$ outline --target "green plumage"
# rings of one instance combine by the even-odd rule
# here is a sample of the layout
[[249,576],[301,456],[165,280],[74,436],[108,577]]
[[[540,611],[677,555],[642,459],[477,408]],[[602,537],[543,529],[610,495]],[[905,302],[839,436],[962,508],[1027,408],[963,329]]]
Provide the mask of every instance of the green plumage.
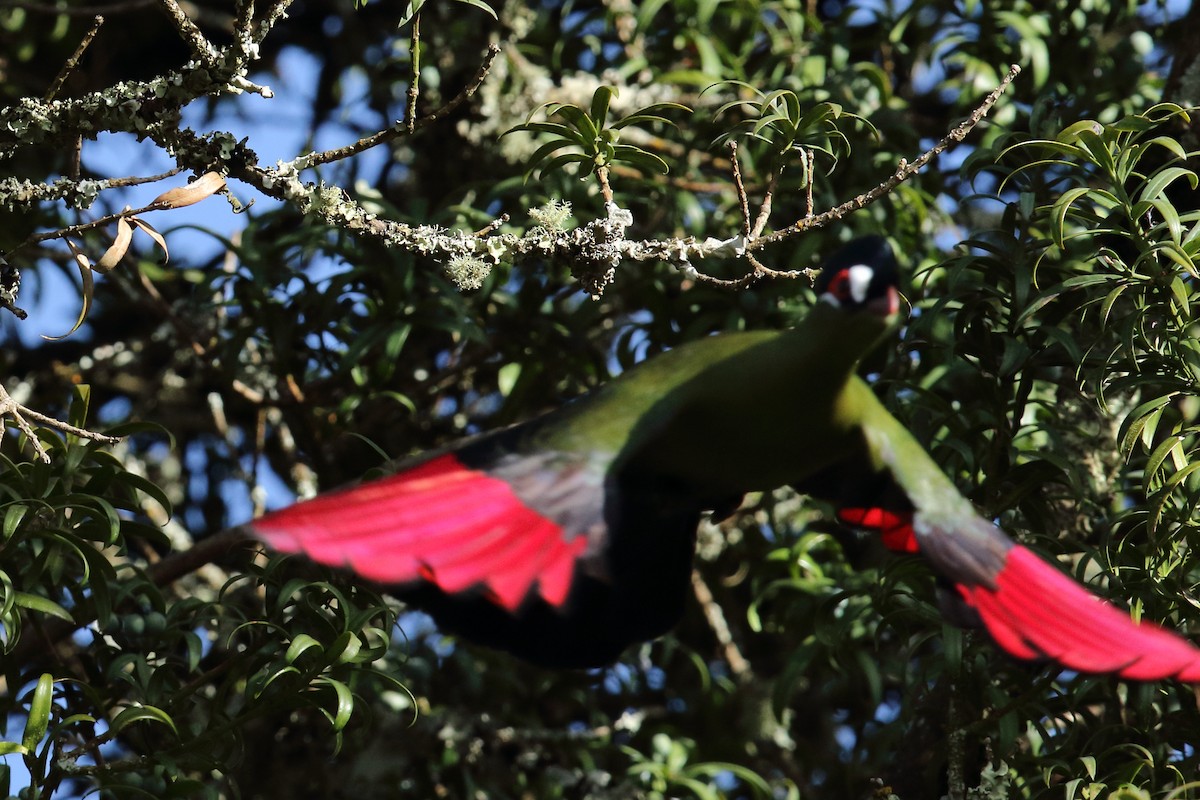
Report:
[[862,412],[887,414],[878,403],[865,406],[856,393],[847,394],[858,362],[887,332],[886,321],[870,313],[849,314],[821,303],[793,330],[728,333],[697,340],[643,362],[586,398],[541,419],[518,449],[536,448],[613,459],[611,469],[617,472],[629,465],[640,471],[669,477],[691,486],[697,493],[720,497],[782,485],[802,478],[858,447]]

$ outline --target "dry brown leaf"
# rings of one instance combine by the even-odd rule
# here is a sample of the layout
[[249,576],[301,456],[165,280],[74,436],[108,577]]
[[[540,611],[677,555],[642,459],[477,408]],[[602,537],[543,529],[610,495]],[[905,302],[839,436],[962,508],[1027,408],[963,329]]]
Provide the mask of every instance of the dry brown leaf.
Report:
[[169,260],[169,253],[165,239],[156,229],[138,217],[130,217],[129,220],[141,230],[153,239],[164,252],[163,264]]
[[113,242],[92,268],[99,273],[106,273],[116,266],[124,256],[127,251],[132,240],[133,228],[125,217],[117,219],[117,234]]
[[72,334],[80,328],[86,318],[91,306],[94,292],[94,283],[92,275],[92,268],[90,260],[74,242],[69,239],[65,240],[80,271],[82,282],[82,306],[80,314],[73,326],[68,332],[60,336],[49,336],[43,335],[44,339],[54,341],[64,339]]
[[171,189],[161,194],[153,201],[153,205],[158,205],[168,209],[180,208],[200,202],[225,187],[225,179],[217,173],[210,171],[186,186]]

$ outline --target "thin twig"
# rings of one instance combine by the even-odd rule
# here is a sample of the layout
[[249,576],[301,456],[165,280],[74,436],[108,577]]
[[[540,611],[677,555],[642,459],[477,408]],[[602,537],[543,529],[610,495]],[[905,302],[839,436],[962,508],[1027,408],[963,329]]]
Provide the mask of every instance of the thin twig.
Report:
[[808,269],[788,270],[777,270],[769,268],[764,265],[754,256],[748,253],[746,256],[747,261],[754,267],[755,273],[761,277],[766,277],[780,279],[792,279],[805,278],[813,281],[819,273],[819,270]]
[[732,168],[732,174],[741,210],[743,221],[743,233],[746,238],[750,238],[752,228],[751,223],[749,203],[742,177],[738,156],[738,143],[734,140],[730,140],[729,145]]
[[732,674],[741,681],[753,674],[750,665],[740,650],[734,639],[723,612],[698,570],[693,569],[691,578],[694,593],[703,610],[707,621],[721,647]]
[[50,102],[55,98],[65,82],[78,65],[84,53],[95,37],[104,23],[104,16],[97,15],[94,19],[93,26],[84,36],[74,52],[66,61],[43,98],[44,102]]
[[486,236],[496,231],[510,220],[509,214],[505,213],[500,216],[481,229],[474,231],[472,235],[476,237]]
[[159,4],[173,24],[178,34],[191,48],[194,56],[206,65],[214,65],[218,55],[217,51],[175,0],[159,0]]
[[808,230],[822,227],[870,204],[888,194],[898,185],[917,173],[933,159],[952,144],[961,142],[979,123],[1020,72],[1020,67],[1014,64],[999,85],[982,102],[969,117],[953,129],[937,143],[910,163],[902,159],[892,175],[873,189],[821,214],[804,218],[787,227],[756,240],[749,245],[750,249],[756,250]]
[[614,201],[613,192],[608,178],[609,170],[607,166],[600,166],[594,171],[598,182],[602,197],[606,205],[612,205]]
[[[13,400],[4,387],[0,384],[0,417],[6,416],[12,419],[20,431],[24,434],[39,457],[43,462],[48,464],[51,460],[49,455],[39,438],[22,414],[25,409]],[[3,436],[4,425],[0,423],[0,436]]]
[[810,218],[814,212],[813,188],[814,184],[815,156],[809,148],[801,148],[801,152],[805,170],[805,210],[804,219]]
[[120,438],[87,430],[53,418],[19,404],[10,396],[4,387],[0,384],[0,417],[6,416],[12,419],[22,433],[26,435],[38,456],[44,463],[49,463],[51,459],[44,446],[25,418],[29,418],[48,427],[92,441],[108,444],[115,444]]
[[693,278],[698,282],[722,288],[736,290],[745,288],[763,278],[791,280],[803,278],[813,282],[820,270],[810,269],[786,270],[775,270],[764,265],[752,254],[748,252],[742,255],[752,267],[751,271],[737,279],[721,279],[702,273],[697,272]]
[[107,435],[81,428],[45,415],[23,406],[17,405],[23,413],[38,422],[47,426],[78,437],[106,444],[114,444],[120,441],[121,437]]
[[[8,417],[27,438],[39,458],[45,463],[50,463],[51,459],[47,450],[25,417],[51,428],[92,441],[110,444],[118,442],[120,438],[83,429],[32,410],[16,402],[0,384],[0,418]],[[3,433],[3,426],[0,424],[0,437]]]
[[26,320],[28,317],[28,312],[22,308],[15,305],[6,298],[0,295],[0,307],[1,307],[9,311],[20,320]]
[[[871,190],[820,214],[813,215],[812,186],[813,155],[803,149],[800,154],[807,173],[805,216],[791,225],[766,236],[760,236],[770,209],[770,200],[778,175],[773,175],[760,213],[752,229],[742,256],[752,267],[751,271],[737,279],[721,279],[696,271],[692,276],[695,281],[722,288],[742,289],[765,277],[789,279],[803,277],[814,279],[814,270],[775,271],[764,265],[752,254],[766,246],[806,231],[822,227],[870,204],[890,193],[896,186],[916,173],[951,144],[961,142],[982,119],[1020,72],[1020,67],[1014,64],[1001,82],[980,104],[973,113],[932,147],[910,163],[902,158],[891,176]],[[735,158],[735,181],[745,210],[744,190],[741,186]]]
[[261,16],[257,29],[254,33],[254,42],[261,44],[279,20],[283,18],[294,0],[276,0]]
[[768,222],[773,205],[773,197],[783,170],[781,165],[769,178],[759,212],[748,239],[760,237]]
[[495,59],[501,51],[500,46],[493,43],[489,47],[482,63],[473,80],[457,95],[443,106],[426,116],[411,123],[411,127],[399,124],[373,134],[344,147],[318,152],[313,152],[298,158],[293,162],[298,168],[309,168],[341,160],[439,121],[453,111],[475,93],[486,78]]
[[50,231],[34,234],[9,251],[10,254],[32,244],[53,239],[65,239],[72,236],[76,236],[86,231],[105,226],[122,218],[129,218],[152,211],[166,209],[171,207],[169,203],[161,202],[157,202],[132,210],[127,210],[104,216],[92,221]]
[[420,22],[421,16],[418,11],[413,17],[409,48],[410,62],[410,81],[407,93],[406,119],[408,133],[412,134],[415,130],[416,114],[416,106],[419,93],[420,65]]

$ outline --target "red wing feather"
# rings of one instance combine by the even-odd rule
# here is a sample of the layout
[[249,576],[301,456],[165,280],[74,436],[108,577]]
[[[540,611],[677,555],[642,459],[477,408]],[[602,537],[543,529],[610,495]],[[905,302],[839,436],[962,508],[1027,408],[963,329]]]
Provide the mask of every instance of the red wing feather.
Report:
[[841,508],[836,511],[840,521],[849,526],[866,529],[880,534],[884,545],[893,552],[915,553],[920,551],[913,527],[913,515],[911,511],[898,512],[878,507],[868,508]]
[[961,593],[979,613],[991,634],[1006,651],[1021,658],[1048,657],[1071,669],[1089,672],[1114,672],[1125,678],[1140,680],[1174,678],[1185,681],[1200,681],[1200,651],[1180,637],[1151,623],[1136,624],[1127,614],[1104,602],[1020,545],[1009,549],[1003,568],[994,579],[995,589],[982,585],[958,587]]
[[480,585],[497,605],[512,611],[535,589],[548,604],[561,606],[569,593],[576,560],[588,547],[587,536],[564,528],[523,503],[506,480],[464,466],[454,454],[446,454],[395,475],[322,496],[269,514],[251,523],[255,533],[273,548],[288,553],[302,552],[318,562],[337,567],[347,567],[366,578],[386,585],[425,580],[450,593]]

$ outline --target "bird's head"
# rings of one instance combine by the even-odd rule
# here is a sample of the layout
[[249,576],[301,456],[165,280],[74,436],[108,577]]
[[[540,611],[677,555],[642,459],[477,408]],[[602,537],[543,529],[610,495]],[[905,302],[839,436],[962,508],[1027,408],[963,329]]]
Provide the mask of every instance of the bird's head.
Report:
[[899,311],[898,277],[899,269],[893,250],[883,236],[870,236],[853,240],[827,260],[814,286],[822,301],[835,307],[849,311],[865,310],[888,319]]

